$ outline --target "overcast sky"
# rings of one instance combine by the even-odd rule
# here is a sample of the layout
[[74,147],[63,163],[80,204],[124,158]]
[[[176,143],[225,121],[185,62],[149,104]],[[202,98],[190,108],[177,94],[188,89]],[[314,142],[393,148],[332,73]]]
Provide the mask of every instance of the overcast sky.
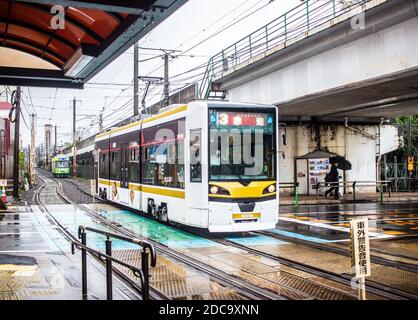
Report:
[[[300,4],[302,0],[189,0],[186,4],[161,24],[139,41],[139,47],[172,49],[181,50],[186,56],[178,57],[170,63],[170,76],[177,75],[207,62],[211,56],[276,18],[290,9]],[[23,88],[23,97],[27,110],[23,108],[24,116],[29,121],[28,111],[33,112],[32,103],[37,115],[37,146],[44,140],[44,131],[43,126],[47,123],[58,126],[58,144],[72,141],[72,98],[77,97],[78,119],[86,119],[77,122],[77,127],[85,129],[84,139],[98,131],[98,115],[103,107],[105,108],[104,117],[104,123],[106,127],[133,114],[133,48],[123,54],[88,83],[83,90],[75,90],[48,88]],[[152,76],[163,77],[163,61],[161,57],[156,57],[162,52],[147,50],[140,50],[140,61],[155,58],[139,64],[139,74]],[[175,78],[176,82],[171,87],[184,85],[190,81],[192,76],[205,70],[198,70]],[[161,100],[161,87],[155,87],[150,91],[148,105]],[[30,131],[22,124],[22,138],[24,147],[30,143]],[[188,50],[220,30],[225,30],[191,50]],[[249,14],[251,15],[227,29],[225,27]],[[140,90],[140,101],[142,95]]]

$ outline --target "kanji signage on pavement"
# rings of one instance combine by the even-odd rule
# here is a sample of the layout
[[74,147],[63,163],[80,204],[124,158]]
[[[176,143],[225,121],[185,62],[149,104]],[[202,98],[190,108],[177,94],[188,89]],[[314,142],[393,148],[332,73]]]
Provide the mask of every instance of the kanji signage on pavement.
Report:
[[357,278],[362,278],[367,277],[371,275],[370,252],[369,238],[368,229],[368,218],[362,218],[360,219],[355,219],[351,220],[351,237],[352,259],[352,266]]

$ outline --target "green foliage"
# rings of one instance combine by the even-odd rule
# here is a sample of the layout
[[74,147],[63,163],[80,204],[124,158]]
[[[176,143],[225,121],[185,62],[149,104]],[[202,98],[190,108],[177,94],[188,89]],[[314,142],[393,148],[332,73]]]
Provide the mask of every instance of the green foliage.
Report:
[[[394,119],[396,123],[401,126],[403,132],[404,142],[404,147],[396,154],[398,157],[398,161],[406,161],[408,154],[408,150],[409,128],[409,116],[405,116]],[[412,156],[413,154],[418,161],[418,116],[413,116],[412,119]]]

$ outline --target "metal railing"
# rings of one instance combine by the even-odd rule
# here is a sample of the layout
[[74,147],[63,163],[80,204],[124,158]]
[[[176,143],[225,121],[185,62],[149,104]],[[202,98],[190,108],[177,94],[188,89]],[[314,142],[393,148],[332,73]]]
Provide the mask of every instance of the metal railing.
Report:
[[280,45],[286,46],[286,42],[293,40],[302,35],[307,36],[307,32],[351,11],[372,0],[355,0],[349,5],[343,5],[337,0],[306,0],[305,2],[292,9],[254,32],[238,41],[210,58],[199,88],[199,98],[206,98],[211,90],[211,83],[214,78],[221,76],[232,68],[265,52]]
[[380,200],[383,204],[383,195],[385,191],[385,187],[388,193],[389,199],[391,197],[392,185],[392,181],[358,181],[350,182],[346,182],[327,182],[329,183],[324,182],[318,183],[313,187],[316,191],[316,199],[320,198],[319,197],[319,192],[321,188],[343,187],[343,188],[347,187],[351,187],[353,191],[352,194],[353,198],[352,199],[355,203],[356,199],[356,188],[359,187],[376,187],[376,188],[380,194]]
[[397,192],[414,192],[418,191],[418,178],[398,177],[396,178],[388,178],[388,179],[391,183],[394,191]]
[[298,207],[299,203],[299,182],[282,182],[284,183],[279,183],[279,189],[292,189],[294,193],[295,197],[295,207]]
[[[149,270],[149,266],[154,267],[156,266],[156,252],[152,244],[146,241],[127,237],[88,227],[83,226],[79,226],[78,233],[78,238],[82,241],[72,241],[71,246],[72,254],[75,254],[75,248],[81,250],[82,270],[82,296],[84,300],[88,300],[87,273],[87,253],[90,253],[106,263],[106,284],[107,300],[113,300],[113,288],[112,279],[113,273],[112,268],[112,264],[115,263],[127,268],[132,272],[134,276],[140,279],[142,299],[145,300],[149,300],[149,281],[150,275]],[[135,244],[141,247],[141,268],[139,268],[112,257],[112,243],[111,238],[112,238]],[[87,246],[87,231],[106,236],[105,247],[105,253],[98,251]],[[149,260],[151,254],[151,264]]]

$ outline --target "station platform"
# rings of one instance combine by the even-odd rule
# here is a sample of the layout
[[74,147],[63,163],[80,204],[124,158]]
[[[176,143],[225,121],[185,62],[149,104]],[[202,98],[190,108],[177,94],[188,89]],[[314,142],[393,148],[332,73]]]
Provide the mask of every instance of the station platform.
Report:
[[[329,197],[319,196],[318,198],[315,196],[299,196],[299,205],[322,205],[333,204],[356,203],[365,203],[363,202],[377,203],[381,201],[380,193],[362,193],[357,195],[356,201],[353,200],[352,194],[346,194],[341,198],[337,200],[333,197]],[[390,198],[386,192],[383,197],[383,203],[390,203],[414,202],[418,203],[418,192],[404,192],[400,193],[392,193]],[[293,196],[282,195],[280,199],[280,206],[295,205],[295,197]]]
[[[35,212],[29,207],[17,206],[0,212],[0,300],[82,300],[81,281],[81,260],[79,252],[72,256],[69,242],[58,232],[57,227],[53,225],[41,211]],[[88,274],[89,300],[106,300],[106,282],[104,270],[96,261],[88,258]],[[114,300],[124,300],[134,298],[118,281],[114,280]]]

